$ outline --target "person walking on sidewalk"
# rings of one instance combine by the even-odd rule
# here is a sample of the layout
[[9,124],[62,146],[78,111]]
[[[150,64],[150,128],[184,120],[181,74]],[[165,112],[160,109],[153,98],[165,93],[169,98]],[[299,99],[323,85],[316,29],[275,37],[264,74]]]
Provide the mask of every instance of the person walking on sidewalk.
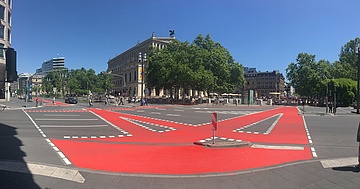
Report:
[[123,101],[123,97],[120,97],[120,101],[119,101],[118,105],[124,105]]
[[36,107],[38,107],[38,104],[39,100],[38,95],[35,100],[36,102]]
[[52,102],[52,106],[55,106],[55,101],[56,99],[54,95]]

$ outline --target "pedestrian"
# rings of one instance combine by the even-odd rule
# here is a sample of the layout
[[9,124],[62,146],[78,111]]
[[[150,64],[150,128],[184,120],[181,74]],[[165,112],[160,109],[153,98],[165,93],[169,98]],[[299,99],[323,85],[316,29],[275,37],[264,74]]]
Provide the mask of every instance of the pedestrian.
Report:
[[333,109],[332,103],[330,101],[329,106],[329,113],[332,113]]
[[89,106],[93,106],[92,102],[92,98],[90,96],[89,101]]
[[36,107],[38,107],[39,98],[37,96],[35,100],[36,102]]
[[52,102],[52,106],[55,106],[55,101],[56,99],[54,95]]
[[121,98],[120,96],[120,100],[118,105],[124,105],[123,100],[122,96]]

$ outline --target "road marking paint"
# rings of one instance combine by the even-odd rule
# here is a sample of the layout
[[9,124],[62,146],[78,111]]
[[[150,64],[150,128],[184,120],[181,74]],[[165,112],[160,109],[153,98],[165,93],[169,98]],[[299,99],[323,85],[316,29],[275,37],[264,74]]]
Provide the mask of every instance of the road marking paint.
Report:
[[95,121],[99,119],[55,119],[41,118],[35,118],[35,120],[40,121],[67,121],[65,120],[74,121]]
[[159,112],[151,112],[148,114],[162,114]]
[[70,114],[72,115],[57,114],[45,114],[42,116],[47,116],[51,117],[49,116],[60,117],[77,117],[81,115],[76,115]]
[[253,148],[257,148],[270,149],[285,150],[304,150],[304,147],[294,146],[282,146],[270,145],[266,145],[254,144],[250,146]]
[[91,113],[99,118],[105,122],[110,125],[114,128],[122,132],[122,133],[127,134],[128,132],[120,128],[107,120],[102,117],[91,111],[89,112]]
[[58,154],[61,158],[65,158],[65,155],[61,152],[57,152]]
[[77,128],[75,127],[80,128],[96,127],[106,127],[110,125],[39,125],[43,128]]
[[64,136],[65,139],[70,139],[70,136]]
[[172,117],[182,116],[179,114],[166,114],[166,116],[174,116]]
[[277,114],[278,115],[279,115],[277,119],[275,120],[271,126],[265,133],[270,133],[274,128],[280,119],[283,115],[283,113],[279,114],[281,115]]
[[[307,136],[309,144],[312,145],[313,143],[311,136],[306,123],[304,116],[302,115],[303,122],[304,126]],[[315,158],[319,157],[318,156],[314,147],[309,148],[311,149],[312,156]]]

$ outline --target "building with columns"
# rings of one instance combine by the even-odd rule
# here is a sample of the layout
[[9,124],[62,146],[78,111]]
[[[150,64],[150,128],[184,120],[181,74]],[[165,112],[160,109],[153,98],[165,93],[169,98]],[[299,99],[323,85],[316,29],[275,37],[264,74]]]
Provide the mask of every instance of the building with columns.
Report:
[[[117,56],[113,58],[108,61],[108,70],[113,76],[113,82],[115,86],[113,90],[113,94],[121,94],[132,97],[137,97],[144,96],[152,94],[153,97],[155,94],[155,90],[147,89],[146,86],[146,81],[144,77],[142,77],[143,67],[145,71],[148,62],[144,60],[144,65],[142,67],[142,62],[139,59],[139,54],[141,53],[143,59],[145,54],[148,54],[150,47],[161,49],[167,46],[167,45],[176,38],[174,36],[166,37],[158,37],[153,33],[151,37],[144,41],[139,43]],[[160,91],[159,97],[163,95],[163,91]],[[123,89],[126,88],[126,92],[124,94]],[[145,94],[145,90],[149,91]],[[140,93],[143,92],[143,94]]]
[[[11,45],[11,26],[12,0],[0,0],[0,48],[9,48]],[[5,51],[4,49],[0,49],[0,101],[5,101],[5,94],[6,90],[4,90],[5,80],[6,82],[6,76],[5,72],[6,68]],[[7,82],[7,84],[7,90],[9,87]],[[7,94],[8,98],[9,100],[9,94],[8,96]]]

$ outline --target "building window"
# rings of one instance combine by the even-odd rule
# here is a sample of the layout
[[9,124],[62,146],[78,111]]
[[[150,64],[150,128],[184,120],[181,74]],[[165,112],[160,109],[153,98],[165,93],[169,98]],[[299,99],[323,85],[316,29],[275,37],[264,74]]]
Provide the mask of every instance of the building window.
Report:
[[4,6],[0,6],[0,19],[4,20],[5,8]]
[[8,22],[10,25],[11,21],[11,14],[12,13],[8,12]]
[[131,82],[131,71],[129,74],[129,82]]
[[2,49],[4,46],[5,45],[0,43],[0,58],[4,58],[4,49]]
[[3,39],[4,39],[4,27],[1,23],[0,25],[0,38]]
[[136,71],[134,71],[134,81],[136,81],[137,80],[136,75]]

